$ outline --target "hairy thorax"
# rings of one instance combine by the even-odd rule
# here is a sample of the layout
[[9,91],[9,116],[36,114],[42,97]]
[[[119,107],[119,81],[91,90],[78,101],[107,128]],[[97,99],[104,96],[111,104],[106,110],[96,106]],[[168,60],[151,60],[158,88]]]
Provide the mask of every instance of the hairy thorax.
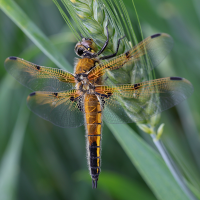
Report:
[[81,58],[83,59],[78,59],[78,61],[75,67],[76,81],[76,89],[77,89],[79,94],[82,95],[86,93],[89,94],[95,94],[95,85],[99,85],[101,82],[101,80],[100,79],[96,80],[93,80],[92,82],[88,80],[88,74],[90,70],[96,66],[99,62],[97,59],[85,58]]

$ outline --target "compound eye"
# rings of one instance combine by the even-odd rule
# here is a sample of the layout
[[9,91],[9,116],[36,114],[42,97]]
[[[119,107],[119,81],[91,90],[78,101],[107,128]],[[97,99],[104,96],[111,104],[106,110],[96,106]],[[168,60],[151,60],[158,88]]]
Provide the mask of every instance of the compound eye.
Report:
[[84,52],[82,48],[79,48],[77,52],[78,55],[82,56]]

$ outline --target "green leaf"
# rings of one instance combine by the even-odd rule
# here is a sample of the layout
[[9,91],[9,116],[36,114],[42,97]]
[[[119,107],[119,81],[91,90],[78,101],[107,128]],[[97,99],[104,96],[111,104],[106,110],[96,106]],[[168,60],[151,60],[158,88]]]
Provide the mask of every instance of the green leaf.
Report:
[[[3,156],[1,160],[0,171],[0,199],[7,200],[11,200],[15,198],[15,192],[16,194],[18,176],[19,172],[20,158],[24,135],[28,119],[29,112],[25,106],[24,107],[25,103],[24,100],[21,105],[17,121],[13,129],[12,135]],[[4,105],[6,104],[1,104]]]

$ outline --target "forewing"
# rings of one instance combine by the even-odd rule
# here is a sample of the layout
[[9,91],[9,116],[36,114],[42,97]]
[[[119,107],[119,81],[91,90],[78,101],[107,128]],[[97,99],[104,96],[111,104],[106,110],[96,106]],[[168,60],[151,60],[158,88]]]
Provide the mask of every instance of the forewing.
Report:
[[27,104],[31,111],[32,111],[36,114],[44,119],[49,121],[58,126],[63,127],[77,127],[83,125],[84,122],[82,102],[82,97],[77,95],[76,90],[69,90],[67,91],[58,93],[46,92],[34,92],[29,95],[27,99]]
[[148,37],[141,42],[125,53],[113,58],[108,60],[109,61],[104,62],[91,70],[88,76],[89,80],[91,80],[95,79],[100,76],[104,75],[107,70],[115,70],[120,68],[127,64],[137,63],[137,65],[142,65],[146,62],[150,61],[150,65],[151,69],[155,67],[160,64],[163,59],[168,55],[171,50],[173,46],[173,39],[168,34],[162,33],[160,34],[156,34]]
[[54,92],[65,91],[65,90],[74,88],[75,82],[74,76],[68,72],[59,69],[46,67],[37,65],[17,57],[10,57],[6,59],[5,63],[5,67],[8,72],[18,81],[25,86],[35,91],[49,91]]
[[[104,108],[103,113],[104,118],[106,122],[111,123],[128,123],[147,120],[152,116],[157,114],[174,106],[178,104],[187,98],[191,95],[193,91],[193,87],[191,83],[187,80],[183,78],[175,77],[169,77],[167,78],[156,79],[151,81],[138,83],[139,84],[129,85],[105,86],[100,86],[95,89],[97,93],[100,97],[102,106]],[[112,110],[112,112],[109,111]]]

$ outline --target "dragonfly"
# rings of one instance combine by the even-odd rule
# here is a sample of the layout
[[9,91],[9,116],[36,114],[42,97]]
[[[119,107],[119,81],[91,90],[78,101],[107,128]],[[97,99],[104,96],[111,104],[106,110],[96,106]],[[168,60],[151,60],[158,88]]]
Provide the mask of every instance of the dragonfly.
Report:
[[[109,40],[109,35],[107,27],[107,39],[104,45],[99,51],[93,39],[89,38],[84,38],[75,45],[75,52],[79,57],[75,63],[74,74],[64,70],[37,65],[20,58],[12,56],[5,59],[5,68],[12,76],[22,84],[34,91],[27,98],[27,104],[30,110],[42,118],[49,121],[55,125],[62,127],[78,127],[85,124],[87,141],[89,170],[92,180],[92,187],[97,189],[97,182],[100,174],[101,158],[101,146],[102,124],[103,119],[108,123],[127,123],[136,122],[148,119],[153,116],[176,105],[190,96],[193,91],[193,87],[191,83],[184,78],[178,77],[169,77],[139,82],[136,82],[137,75],[133,83],[119,84],[112,84],[107,81],[108,78],[107,73],[116,71],[130,64],[138,67],[139,72],[145,56],[148,57],[152,67],[156,67],[167,55],[170,51],[173,45],[173,39],[168,34],[164,33],[155,34],[148,37],[126,52],[120,55],[116,56],[120,45],[121,37],[117,43],[116,53],[109,55],[102,55],[108,44]],[[145,111],[150,107],[150,112]]]

